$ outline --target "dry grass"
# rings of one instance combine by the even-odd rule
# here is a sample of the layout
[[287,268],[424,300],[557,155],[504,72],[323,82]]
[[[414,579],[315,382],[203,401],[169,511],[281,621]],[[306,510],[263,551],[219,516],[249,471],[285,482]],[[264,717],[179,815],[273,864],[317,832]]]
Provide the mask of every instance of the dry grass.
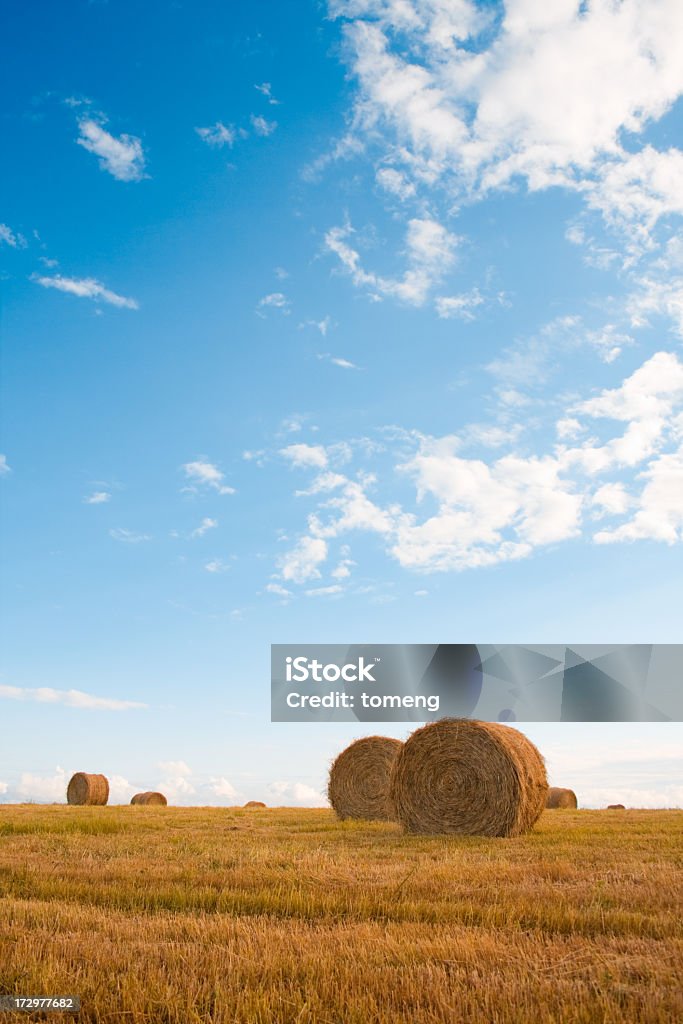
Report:
[[[84,999],[80,1022],[152,1024],[453,1024],[463,1021],[502,1024],[635,1024],[668,1024],[683,1017],[681,921],[683,812],[668,811],[544,813],[532,834],[512,839],[406,836],[392,823],[338,822],[330,810],[169,809],[161,816],[152,808],[28,806],[0,808],[0,991],[14,993],[74,993]],[[2,1022],[27,1021],[27,1016],[6,1014]]]

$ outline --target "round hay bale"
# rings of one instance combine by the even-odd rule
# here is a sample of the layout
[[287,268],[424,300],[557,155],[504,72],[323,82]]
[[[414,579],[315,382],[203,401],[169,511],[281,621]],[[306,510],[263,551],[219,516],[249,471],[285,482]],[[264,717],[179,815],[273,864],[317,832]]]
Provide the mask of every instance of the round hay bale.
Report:
[[536,747],[521,733],[505,725],[472,720],[447,718],[426,725],[414,732],[405,743],[397,758],[392,776],[391,793],[397,819],[408,832],[427,834],[453,834],[510,837],[526,833],[537,821],[545,805],[548,788],[544,761]]
[[618,803],[619,804],[614,804],[608,805],[607,809],[617,810],[621,810],[625,809],[625,805]]
[[551,809],[576,809],[578,805],[577,797],[573,790],[567,788],[555,787],[550,787],[548,791],[546,802],[546,808]]
[[244,808],[266,808],[267,805],[263,802],[254,800],[249,800],[244,806]]
[[146,805],[167,806],[168,800],[162,793],[155,791],[146,791],[134,795],[131,800],[131,805]]
[[73,775],[68,784],[67,791],[67,802],[71,805],[106,805],[109,797],[109,784],[107,778],[101,774],[91,774],[79,772]]
[[355,741],[339,754],[330,768],[328,787],[328,799],[339,819],[395,820],[390,791],[391,770],[402,747],[400,740],[378,736],[369,736]]

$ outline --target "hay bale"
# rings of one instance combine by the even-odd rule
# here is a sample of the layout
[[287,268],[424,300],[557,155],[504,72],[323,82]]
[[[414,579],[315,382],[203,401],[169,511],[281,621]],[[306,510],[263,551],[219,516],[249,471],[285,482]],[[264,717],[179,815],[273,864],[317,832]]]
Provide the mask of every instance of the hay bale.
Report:
[[267,805],[263,802],[254,800],[249,800],[244,806],[244,808],[266,808]]
[[546,808],[551,809],[576,809],[578,805],[577,797],[573,790],[567,788],[555,787],[550,787],[548,791],[546,802]]
[[399,740],[380,736],[369,736],[355,741],[339,754],[330,768],[328,787],[328,797],[330,804],[340,819],[394,820],[394,812],[390,794],[391,771],[403,744]]
[[79,772],[73,775],[68,784],[67,791],[67,802],[71,805],[106,805],[109,797],[109,784],[107,778],[101,774],[91,774]]
[[619,804],[614,804],[608,805],[607,809],[618,810],[616,809],[621,810],[625,809],[625,805],[618,803]]
[[423,726],[410,736],[397,757],[391,781],[391,793],[397,819],[410,833],[498,836],[517,836],[529,830],[538,819],[545,805],[548,788],[544,762],[538,750],[521,732],[504,725],[465,719],[446,718]]
[[167,799],[162,793],[155,791],[146,791],[134,795],[130,801],[131,805],[148,805],[167,806]]

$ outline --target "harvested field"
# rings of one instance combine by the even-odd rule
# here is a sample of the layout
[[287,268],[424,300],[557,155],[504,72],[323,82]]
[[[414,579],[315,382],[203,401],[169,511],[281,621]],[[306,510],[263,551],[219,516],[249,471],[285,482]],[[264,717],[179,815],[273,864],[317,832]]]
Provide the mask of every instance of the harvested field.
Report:
[[[462,1021],[514,1024],[668,1023],[683,1018],[681,926],[683,811],[629,811],[617,816],[603,811],[544,812],[532,833],[516,838],[409,836],[393,823],[338,821],[330,810],[169,808],[160,816],[153,808],[37,806],[0,807],[0,991],[7,993],[72,993],[84,1000],[78,1022],[253,1024],[457,1024]],[[27,1022],[29,1016],[5,1014],[2,1022]]]

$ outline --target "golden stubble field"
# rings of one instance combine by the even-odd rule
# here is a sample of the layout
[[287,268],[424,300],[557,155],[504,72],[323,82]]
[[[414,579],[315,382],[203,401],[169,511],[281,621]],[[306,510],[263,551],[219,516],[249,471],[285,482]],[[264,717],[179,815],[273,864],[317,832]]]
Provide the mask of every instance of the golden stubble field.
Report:
[[[515,839],[406,837],[391,824],[338,823],[328,810],[30,806],[0,807],[0,992],[8,994],[74,994],[84,1001],[79,1021],[137,1024],[267,1024],[370,1024],[451,1022],[613,1022],[670,1024],[683,1018],[683,871],[683,811],[548,811],[531,834]],[[0,1014],[0,1023],[29,1020],[26,1014]],[[49,1019],[67,1022],[74,1017],[52,1014]]]

